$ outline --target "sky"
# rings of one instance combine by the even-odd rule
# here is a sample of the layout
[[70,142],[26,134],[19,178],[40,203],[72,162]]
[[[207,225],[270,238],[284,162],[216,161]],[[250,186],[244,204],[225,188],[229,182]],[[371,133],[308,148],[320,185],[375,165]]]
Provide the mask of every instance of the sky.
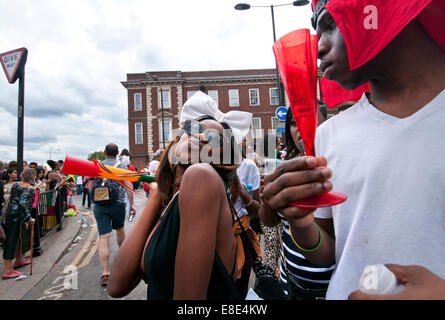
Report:
[[[107,143],[114,142],[122,149],[128,148],[127,93],[121,82],[126,80],[126,73],[142,73],[148,71],[196,71],[274,68],[272,21],[270,6],[291,3],[291,1],[249,1],[253,8],[243,11],[234,10],[237,1],[221,0],[164,0],[160,1],[144,0],[16,0],[12,1],[0,0],[0,54],[22,47],[29,49],[25,72],[24,160],[42,163],[51,158],[55,160],[64,159],[66,155],[84,159],[92,152],[103,150]],[[0,71],[0,127],[0,161],[8,162],[17,158],[17,128],[18,80],[10,85],[4,72]],[[298,7],[290,5],[274,7],[276,39],[296,29],[309,28],[314,33],[310,26],[311,6]]]

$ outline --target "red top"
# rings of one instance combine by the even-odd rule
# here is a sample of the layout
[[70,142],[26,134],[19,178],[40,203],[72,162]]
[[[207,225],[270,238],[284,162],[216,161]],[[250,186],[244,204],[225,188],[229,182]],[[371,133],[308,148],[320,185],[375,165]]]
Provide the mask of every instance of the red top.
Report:
[[[350,69],[353,70],[360,67],[365,64],[381,52],[413,19],[417,18],[431,38],[445,51],[445,10],[445,0],[375,0],[371,1],[365,0],[330,0],[324,7],[329,11],[344,37],[348,53]],[[312,4],[314,8],[318,0],[314,0]]]

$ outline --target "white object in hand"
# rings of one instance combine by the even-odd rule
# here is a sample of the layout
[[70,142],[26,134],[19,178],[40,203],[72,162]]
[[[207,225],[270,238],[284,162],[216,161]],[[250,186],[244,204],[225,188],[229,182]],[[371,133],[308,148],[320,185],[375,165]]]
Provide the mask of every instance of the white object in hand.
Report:
[[387,267],[382,264],[378,264],[374,265],[367,265],[364,269],[359,281],[359,290],[365,293],[370,294],[387,294],[396,293],[397,284],[397,280],[395,276]]
[[286,160],[271,158],[266,158],[262,160],[264,168],[264,172],[262,172],[266,175],[271,174],[279,164],[285,161]]

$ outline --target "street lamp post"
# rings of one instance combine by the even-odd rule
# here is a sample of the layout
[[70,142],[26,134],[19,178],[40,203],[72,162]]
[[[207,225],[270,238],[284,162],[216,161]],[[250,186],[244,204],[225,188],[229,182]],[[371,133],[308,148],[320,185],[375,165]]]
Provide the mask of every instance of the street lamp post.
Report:
[[[49,159],[52,160],[52,150],[50,146],[49,151]],[[54,150],[58,152],[62,151],[64,151],[59,148],[57,148]]]
[[[293,5],[294,6],[303,6],[309,4],[309,0],[297,0],[291,3],[275,5],[270,5],[272,21],[273,37],[274,44],[276,41],[275,25],[274,12],[274,7],[283,6]],[[277,65],[276,66],[276,71],[277,87],[279,100],[279,104],[280,106],[284,106],[283,94],[281,88],[281,84],[279,72]],[[250,4],[244,3],[240,3],[236,5],[235,4],[235,9],[238,10],[247,10],[254,7],[270,7],[268,6],[251,6]]]

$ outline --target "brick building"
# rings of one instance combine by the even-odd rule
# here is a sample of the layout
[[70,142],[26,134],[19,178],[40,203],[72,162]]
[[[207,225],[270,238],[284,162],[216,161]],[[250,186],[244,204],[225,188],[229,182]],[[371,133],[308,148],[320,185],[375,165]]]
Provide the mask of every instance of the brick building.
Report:
[[[279,103],[275,69],[254,69],[248,70],[201,71],[193,72],[169,71],[137,73],[127,74],[127,80],[122,82],[128,93],[128,110],[129,146],[133,165],[141,170],[152,158],[157,149],[163,147],[162,134],[162,110],[163,108],[165,144],[174,136],[174,130],[178,128],[179,115],[184,102],[196,91],[201,90],[213,98],[222,112],[227,112],[233,110],[253,112],[252,129],[259,129],[265,130],[277,128],[278,122],[275,116],[275,111]],[[290,106],[287,98],[285,96],[285,105]],[[261,133],[253,130],[253,136]]]

